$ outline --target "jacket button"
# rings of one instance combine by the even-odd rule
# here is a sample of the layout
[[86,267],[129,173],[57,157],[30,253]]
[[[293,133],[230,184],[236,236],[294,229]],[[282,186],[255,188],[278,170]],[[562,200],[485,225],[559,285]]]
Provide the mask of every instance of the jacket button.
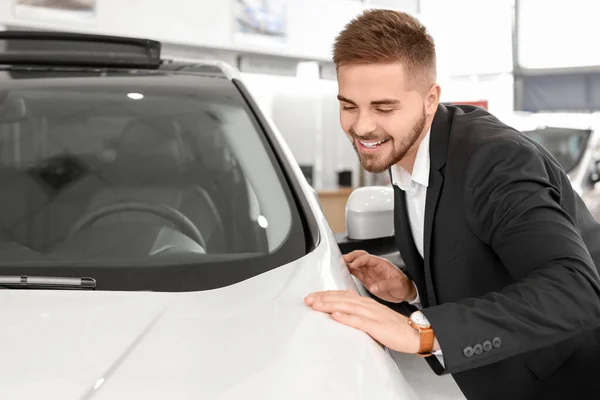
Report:
[[483,350],[483,346],[480,344],[475,344],[477,345],[473,346],[473,350],[476,355],[478,355],[482,354]]
[[488,351],[490,351],[492,348],[493,347],[491,341],[487,340],[483,342],[483,350]]
[[492,339],[492,343],[493,347],[498,348],[501,346],[501,339],[498,337],[496,337]]
[[474,352],[473,348],[470,346],[468,346],[463,349],[463,353],[466,357],[470,357],[473,356]]

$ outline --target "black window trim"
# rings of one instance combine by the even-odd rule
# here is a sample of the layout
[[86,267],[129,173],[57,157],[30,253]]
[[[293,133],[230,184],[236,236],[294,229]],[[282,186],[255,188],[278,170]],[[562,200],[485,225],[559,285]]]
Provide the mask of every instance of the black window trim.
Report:
[[307,253],[313,251],[319,244],[321,240],[319,230],[319,226],[312,209],[302,189],[302,185],[292,168],[291,164],[283,154],[283,150],[262,113],[258,105],[243,82],[237,79],[231,80],[244,98],[255,119],[262,129],[270,147],[277,160],[291,190],[302,219],[305,231],[311,235],[307,239]]

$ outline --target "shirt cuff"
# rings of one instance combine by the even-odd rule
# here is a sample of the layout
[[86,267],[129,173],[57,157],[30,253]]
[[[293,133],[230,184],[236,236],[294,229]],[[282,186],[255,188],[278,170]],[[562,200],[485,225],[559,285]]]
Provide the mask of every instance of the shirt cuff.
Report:
[[[413,281],[413,286],[415,287],[416,295],[416,296],[413,300],[409,301],[409,304],[414,305],[418,308],[420,309],[421,307],[420,295],[416,286]],[[436,351],[432,352],[432,356],[433,355],[437,358],[441,365],[445,368],[444,360],[442,351],[441,349]]]
[[432,353],[434,357],[435,356],[438,360],[442,367],[445,368],[445,365],[443,355],[441,349]]
[[414,305],[419,308],[421,308],[421,304],[419,293],[417,288],[413,281],[412,283],[416,292],[416,296],[413,300],[409,301],[409,304]]

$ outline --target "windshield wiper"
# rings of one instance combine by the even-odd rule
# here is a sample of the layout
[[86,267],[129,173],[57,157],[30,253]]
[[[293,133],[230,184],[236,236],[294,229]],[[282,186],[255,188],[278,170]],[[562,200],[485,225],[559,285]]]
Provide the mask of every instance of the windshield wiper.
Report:
[[96,281],[94,278],[86,277],[77,278],[69,277],[28,276],[22,276],[0,275],[0,288],[13,289],[95,289],[96,285]]

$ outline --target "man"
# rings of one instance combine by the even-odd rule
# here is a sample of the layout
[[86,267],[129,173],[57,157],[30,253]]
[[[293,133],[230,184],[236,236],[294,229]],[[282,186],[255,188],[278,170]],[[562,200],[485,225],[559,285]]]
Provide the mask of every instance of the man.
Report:
[[406,265],[406,275],[386,260],[358,251],[343,256],[350,270],[379,301],[344,291],[312,293],[304,301],[316,310],[331,314],[336,321],[361,330],[392,350],[423,355],[437,374],[451,374],[468,399],[566,399],[581,395],[600,395],[600,280],[594,262],[600,251],[600,228],[572,188],[564,171],[546,150],[479,107],[467,106],[445,106],[440,103],[440,87],[436,83],[436,60],[434,42],[418,20],[398,11],[370,10],[349,23],[336,39],[333,56],[338,78],[341,125],[354,146],[364,169],[371,172],[390,171],[395,191],[395,238]]

